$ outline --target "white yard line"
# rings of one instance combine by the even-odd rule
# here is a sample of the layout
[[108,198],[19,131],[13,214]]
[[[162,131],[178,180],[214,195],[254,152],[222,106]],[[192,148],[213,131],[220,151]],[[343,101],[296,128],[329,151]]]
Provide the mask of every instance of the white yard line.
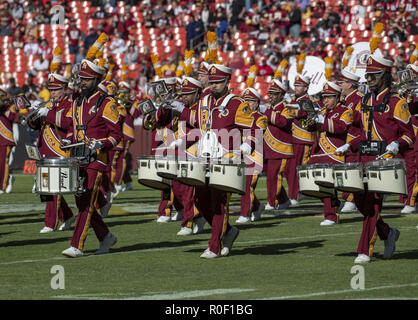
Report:
[[200,297],[213,295],[238,293],[255,291],[255,289],[231,288],[227,289],[223,289],[201,290],[190,291],[169,293],[165,293],[152,295],[148,295],[128,297],[123,297],[115,298],[114,295],[119,296],[120,294],[101,294],[102,293],[96,294],[72,295],[64,295],[52,296],[49,298],[68,299],[92,299],[96,300],[101,299],[110,300],[108,299],[127,300],[174,300]]
[[[243,241],[239,241],[235,242],[234,246],[239,247],[258,244],[260,243],[271,242],[276,243],[282,241],[289,241],[309,239],[327,237],[332,237],[352,235],[358,235],[361,233],[359,232],[346,232],[342,233],[322,234],[314,235],[310,236],[290,237],[278,238],[266,239]],[[166,247],[160,248],[144,249],[125,251],[111,253],[111,252],[105,255],[96,255],[92,254],[84,257],[78,258],[80,259],[105,257],[110,255],[114,255],[136,253],[142,253],[164,251],[180,249],[202,248],[206,246],[206,240],[202,240],[202,244],[198,244],[183,246]],[[0,262],[0,265],[8,265],[29,263],[44,262],[55,260],[67,260],[73,258],[63,257],[55,257],[39,259],[32,259],[13,261]],[[400,230],[412,230],[416,231],[416,227],[407,227],[403,228],[398,229]]]
[[[284,296],[272,297],[264,299],[262,300],[273,300],[294,299],[299,299],[308,298],[327,295],[331,295],[347,293],[353,293],[355,292],[361,294],[362,292],[378,290],[391,289],[401,288],[408,287],[414,287],[418,286],[418,283],[411,283],[407,284],[391,285],[368,288],[367,288],[360,290],[349,289],[345,290],[329,291],[310,293],[299,295]],[[409,299],[411,298],[406,298]]]

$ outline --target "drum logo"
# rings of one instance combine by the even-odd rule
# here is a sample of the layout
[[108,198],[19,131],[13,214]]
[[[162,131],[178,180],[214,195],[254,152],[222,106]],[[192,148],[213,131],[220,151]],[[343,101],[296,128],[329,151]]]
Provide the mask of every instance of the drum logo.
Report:
[[181,177],[187,177],[187,170],[188,172],[187,167],[182,167],[181,170]]
[[42,173],[42,188],[48,188],[49,184],[49,180],[48,173]]
[[60,174],[60,189],[67,189],[67,187],[65,183],[68,178],[68,174],[65,172],[61,171]]

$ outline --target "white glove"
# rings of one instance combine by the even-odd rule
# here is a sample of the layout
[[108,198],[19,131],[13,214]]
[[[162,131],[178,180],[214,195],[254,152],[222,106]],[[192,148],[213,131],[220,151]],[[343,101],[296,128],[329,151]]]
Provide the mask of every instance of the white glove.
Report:
[[386,151],[387,151],[395,155],[398,154],[399,150],[399,143],[398,141],[395,141],[391,142],[388,146],[387,144]]
[[244,155],[251,155],[251,146],[249,144],[245,143],[244,143],[240,145],[240,150],[242,151]]
[[133,126],[142,126],[143,124],[143,118],[141,117],[139,117],[135,119],[133,124],[135,125]]
[[171,104],[172,108],[180,113],[182,112],[185,107],[184,104],[178,101],[173,101]]
[[62,139],[61,142],[62,146],[65,146],[71,144],[71,141],[67,139]]
[[171,143],[169,146],[169,148],[180,147],[182,145],[183,141],[182,139],[179,139],[175,140],[172,142]]
[[267,108],[266,105],[262,104],[260,104],[259,107],[260,112],[264,114]]
[[342,146],[337,148],[335,152],[337,155],[340,154],[345,154],[350,148],[350,144],[345,144]]
[[91,150],[101,149],[103,147],[103,143],[100,141],[94,140],[96,139],[92,139],[88,147],[89,147],[90,151]]
[[314,117],[314,121],[319,124],[323,124],[324,122],[324,116],[322,114],[318,114]]
[[37,113],[39,117],[46,117],[49,111],[49,108],[45,107],[41,107],[38,111]]

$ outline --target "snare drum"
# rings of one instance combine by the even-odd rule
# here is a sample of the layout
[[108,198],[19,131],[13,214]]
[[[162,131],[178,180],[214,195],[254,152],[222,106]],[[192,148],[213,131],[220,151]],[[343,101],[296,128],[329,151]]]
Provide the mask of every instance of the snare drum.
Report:
[[177,176],[176,180],[181,183],[186,185],[193,186],[204,186],[206,182],[206,169],[207,165],[205,161],[189,160],[185,160],[181,161],[178,161],[177,168]]
[[403,159],[387,159],[383,160],[378,160],[366,163],[365,168],[366,175],[367,179],[368,190],[372,192],[387,194],[394,194],[407,195],[406,171],[405,162]]
[[323,187],[332,188],[334,187],[333,166],[332,164],[328,163],[319,163],[315,164],[312,164],[313,168],[313,173],[314,179],[316,184]]
[[138,182],[143,185],[155,189],[160,190],[164,190],[169,189],[171,184],[169,180],[164,178],[157,175],[157,168],[156,163],[155,156],[142,156],[137,158],[138,174]]
[[35,189],[36,193],[47,195],[74,194],[78,192],[80,184],[79,179],[79,161],[74,158],[43,158],[36,161],[36,180]]
[[297,167],[297,172],[299,184],[299,192],[305,195],[320,198],[325,198],[329,197],[334,194],[334,188],[327,188],[319,185],[315,183],[315,178],[313,173],[314,169],[314,164],[309,164],[307,165],[302,165]]
[[159,176],[163,178],[170,179],[175,179],[177,176],[177,162],[176,158],[172,156],[167,156],[169,157],[156,158],[157,174]]
[[244,195],[246,183],[245,178],[245,163],[240,164],[215,162],[210,164],[209,171],[209,186],[222,191],[234,193],[238,193],[240,195]]
[[334,185],[335,189],[339,190],[339,191],[351,193],[362,192],[364,191],[363,174],[363,168],[361,163],[345,163],[343,164],[338,164],[334,165]]

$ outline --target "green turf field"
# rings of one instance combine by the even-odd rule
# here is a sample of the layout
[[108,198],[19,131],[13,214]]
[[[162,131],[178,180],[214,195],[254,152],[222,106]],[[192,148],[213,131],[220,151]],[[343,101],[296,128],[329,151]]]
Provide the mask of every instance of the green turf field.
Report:
[[[118,237],[118,241],[109,254],[100,256],[94,255],[98,242],[91,228],[87,239],[83,257],[74,259],[64,257],[60,252],[69,247],[72,231],[59,231],[47,234],[38,233],[43,226],[43,207],[38,196],[31,193],[32,176],[17,175],[12,194],[0,194],[0,299],[147,299],[168,300],[195,299],[199,300],[294,299],[414,299],[418,297],[418,215],[400,215],[401,206],[394,195],[384,202],[383,216],[386,222],[399,229],[401,233],[393,260],[383,260],[383,241],[377,240],[373,262],[364,267],[364,289],[356,290],[351,288],[352,278],[359,274],[351,272],[362,225],[362,216],[358,214],[342,215],[340,225],[320,227],[322,208],[319,201],[305,201],[297,208],[264,216],[260,221],[238,226],[240,233],[230,256],[211,260],[199,259],[200,254],[207,248],[210,231],[207,225],[203,234],[183,237],[175,235],[180,228],[180,222],[156,224],[156,211],[160,196],[159,192],[141,186],[134,180],[134,190],[121,193],[115,200],[109,216],[105,220],[112,232]],[[51,289],[51,281],[55,275],[50,271],[55,264],[63,267],[65,289]],[[230,222],[234,225],[238,216],[239,198],[233,195]],[[265,204],[266,197],[265,180],[261,177],[256,193]],[[66,197],[69,203],[74,207],[73,197]]]

